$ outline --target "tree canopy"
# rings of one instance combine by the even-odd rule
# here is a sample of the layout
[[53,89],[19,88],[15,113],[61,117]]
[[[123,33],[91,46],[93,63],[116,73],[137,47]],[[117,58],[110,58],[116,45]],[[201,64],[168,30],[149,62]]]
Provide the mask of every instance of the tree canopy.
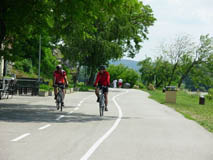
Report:
[[207,89],[213,86],[212,60],[213,56],[213,38],[208,35],[201,35],[199,43],[193,42],[187,34],[182,36],[178,37],[175,41],[165,45],[161,48],[162,55],[155,60],[150,59],[152,58],[147,58],[139,63],[141,76],[142,81],[147,85],[151,83],[155,85],[155,87],[164,87],[167,85],[176,85],[180,88],[183,83],[187,89],[203,88]]
[[36,64],[37,60],[39,36],[42,35],[42,52],[49,56],[51,55],[46,53],[49,50],[59,49],[63,56],[63,61],[68,61],[73,66],[79,66],[83,65],[88,67],[89,72],[92,78],[97,67],[102,64],[108,64],[109,60],[122,58],[125,55],[130,57],[134,57],[140,49],[143,41],[147,39],[148,28],[154,24],[155,20],[151,7],[137,0],[81,0],[74,0],[70,1],[66,0],[46,0],[42,1],[38,0],[32,1],[18,0],[20,1],[10,0],[2,0],[0,8],[0,43],[1,45],[0,56],[4,56],[5,59],[12,61],[17,61],[18,59],[29,58],[32,60],[33,64]]

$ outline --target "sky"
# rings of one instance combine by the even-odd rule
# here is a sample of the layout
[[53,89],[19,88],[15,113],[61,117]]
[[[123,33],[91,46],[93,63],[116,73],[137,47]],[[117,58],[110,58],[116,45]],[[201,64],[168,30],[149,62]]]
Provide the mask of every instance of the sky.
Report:
[[158,49],[160,45],[164,42],[168,42],[175,39],[179,35],[186,34],[191,35],[194,41],[198,41],[200,36],[203,35],[210,34],[210,36],[213,36],[213,0],[143,0],[143,3],[150,5],[153,11],[154,16],[157,20],[152,27],[149,28],[148,40],[144,41],[143,47],[133,60],[139,61],[145,59],[146,57],[150,57],[155,58],[159,56]]

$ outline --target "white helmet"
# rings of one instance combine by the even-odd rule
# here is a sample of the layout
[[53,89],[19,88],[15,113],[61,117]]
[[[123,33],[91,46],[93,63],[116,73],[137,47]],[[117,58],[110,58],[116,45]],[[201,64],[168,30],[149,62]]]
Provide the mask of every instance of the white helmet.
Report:
[[60,64],[56,66],[56,69],[62,69],[62,65]]

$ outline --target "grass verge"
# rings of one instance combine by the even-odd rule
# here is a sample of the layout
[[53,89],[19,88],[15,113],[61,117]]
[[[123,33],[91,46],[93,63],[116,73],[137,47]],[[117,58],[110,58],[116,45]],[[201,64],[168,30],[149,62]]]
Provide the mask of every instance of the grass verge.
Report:
[[205,101],[205,105],[199,105],[199,95],[191,95],[183,91],[178,91],[177,94],[177,99],[176,104],[166,103],[165,102],[165,93],[161,92],[163,91],[157,90],[153,91],[145,90],[146,92],[150,93],[150,98],[155,100],[162,104],[164,104],[174,109],[182,114],[187,118],[193,120],[194,120],[207,129],[208,131],[213,132],[213,100],[208,100],[206,97]]

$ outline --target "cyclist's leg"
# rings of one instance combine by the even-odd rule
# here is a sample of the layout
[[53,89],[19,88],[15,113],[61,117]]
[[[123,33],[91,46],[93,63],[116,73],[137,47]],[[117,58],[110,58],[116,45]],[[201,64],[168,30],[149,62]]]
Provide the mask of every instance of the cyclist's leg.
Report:
[[64,84],[62,90],[63,94],[62,101],[62,106],[64,106],[64,100],[66,92]]
[[62,89],[63,93],[63,100],[64,100],[66,92],[66,90],[64,89]]
[[104,89],[105,103],[105,111],[108,111],[108,87]]
[[54,99],[56,99],[57,91],[57,87],[54,87],[54,97],[55,95]]
[[99,87],[96,87],[95,92],[95,93],[97,97],[97,103],[99,100]]
[[104,93],[105,97],[105,105],[108,106],[108,92],[106,92]]

